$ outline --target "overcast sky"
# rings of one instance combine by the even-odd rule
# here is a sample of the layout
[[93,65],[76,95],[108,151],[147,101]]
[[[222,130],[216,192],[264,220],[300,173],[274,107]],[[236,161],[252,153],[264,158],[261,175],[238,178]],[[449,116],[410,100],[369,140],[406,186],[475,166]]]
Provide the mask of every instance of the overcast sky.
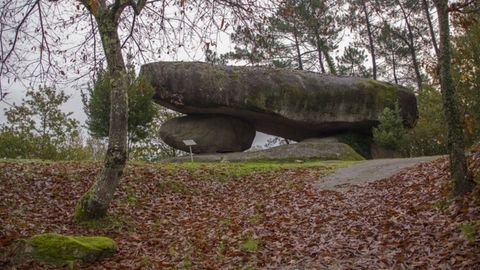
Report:
[[[55,49],[75,51],[67,55],[56,55],[54,61],[62,69],[61,73],[66,75],[56,77],[48,79],[47,86],[54,84],[57,90],[62,90],[70,96],[70,100],[62,109],[67,112],[73,112],[73,116],[83,125],[86,119],[81,98],[81,90],[87,90],[87,83],[92,80],[89,76],[82,77],[81,74],[88,74],[89,66],[92,62],[92,47],[91,42],[82,48],[88,51],[88,61],[83,61],[84,52],[76,46],[91,37],[92,29],[89,23],[89,17],[82,8],[73,8],[77,3],[72,1],[42,2],[49,15],[44,18],[46,25],[51,25],[52,27],[49,33],[54,41]],[[187,26],[177,22],[190,20],[186,19],[178,20],[178,5],[165,11],[165,16],[175,18],[168,24],[171,29],[167,34],[171,34],[170,41],[166,42],[169,38],[164,36],[162,31],[151,31],[145,23],[146,32],[139,31],[139,39],[147,45],[153,46],[154,50],[147,50],[148,54],[147,58],[142,58],[137,54],[133,61],[138,72],[141,64],[156,61],[200,61],[204,60],[205,43],[211,44],[210,49],[219,55],[228,52],[233,51],[234,47],[230,40],[230,34],[233,30],[232,13],[219,9],[216,13],[221,19],[203,22],[215,25],[218,29],[225,25],[231,25],[222,29],[227,32],[216,31],[214,26],[210,31],[196,31],[203,28],[198,26],[195,14],[193,10],[192,22],[195,28],[190,33]],[[37,81],[26,79],[12,83],[12,78],[1,76],[2,89],[9,94],[5,99],[7,103],[0,102],[0,124],[5,122],[4,110],[8,108],[9,104],[20,103],[27,90],[33,88],[38,89],[38,83],[45,83],[36,75]],[[17,62],[26,59],[31,63],[29,71],[28,64],[25,73],[29,73],[39,55],[38,48],[41,41],[37,32],[31,32],[35,34],[26,35],[18,40],[17,49],[21,52]],[[122,41],[127,37],[130,29],[132,16],[127,15],[119,28]],[[253,145],[263,146],[269,136],[258,132]],[[34,16],[24,24],[25,28],[39,29]],[[136,46],[130,39],[124,50],[124,56],[132,47],[136,51]],[[98,39],[96,53],[97,57],[102,57]],[[346,37],[341,43],[348,43],[350,38]],[[188,10],[180,16],[189,17]],[[172,48],[180,48],[175,53],[170,52]],[[4,32],[4,37],[9,33],[12,37],[14,32]],[[63,27],[57,28],[58,23],[63,23]],[[261,16],[261,14],[254,14],[250,16]],[[200,34],[196,41],[195,34]],[[21,17],[16,19],[21,22]],[[345,44],[340,44],[341,49]],[[17,4],[21,6],[21,0]],[[33,44],[37,43],[37,49]],[[47,10],[46,7],[54,8]],[[142,13],[139,18],[146,14]],[[77,80],[80,75],[82,79]]]
[[[75,74],[67,74],[67,78],[55,84],[56,90],[62,90],[71,97],[69,100],[62,108],[65,112],[72,112],[74,118],[78,120],[83,126],[87,117],[83,110],[83,105],[81,95],[81,89],[87,90],[88,77],[74,82],[66,83],[72,80],[69,76],[74,78]],[[5,99],[5,102],[0,102],[0,124],[5,123],[6,119],[4,114],[5,110],[9,108],[11,104],[20,104],[25,95],[26,91],[33,88],[37,89],[40,82],[30,86],[28,80],[19,80],[13,83],[11,78],[2,77],[2,87],[8,94]],[[204,56],[203,49],[198,46],[194,47],[186,47],[174,54],[163,54],[159,61],[204,61]],[[218,46],[209,47],[218,54],[226,53],[233,50],[233,45],[231,44],[229,34],[223,33],[218,33],[212,38]],[[258,145],[263,146],[268,138],[272,136],[257,132],[253,145]],[[82,39],[80,33],[78,39]],[[141,66],[136,66],[137,70]],[[47,83],[47,85],[52,85],[52,83]]]

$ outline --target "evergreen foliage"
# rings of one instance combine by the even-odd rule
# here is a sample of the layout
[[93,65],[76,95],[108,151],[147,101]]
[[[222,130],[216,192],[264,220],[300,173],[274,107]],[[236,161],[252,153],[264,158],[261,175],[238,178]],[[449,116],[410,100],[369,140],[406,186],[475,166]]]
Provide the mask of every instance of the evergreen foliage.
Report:
[[467,140],[466,142],[469,146],[480,139],[480,41],[480,3],[477,3],[476,11],[473,5],[465,15],[455,17],[454,20],[457,29],[461,34],[453,38],[452,63],[452,74],[453,78],[456,83],[456,91],[460,98],[461,106],[461,111],[465,117],[464,122]]
[[394,109],[389,108],[385,108],[383,112],[379,118],[380,123],[379,126],[373,129],[373,138],[374,142],[383,147],[387,149],[396,151],[400,151],[404,149],[406,145],[407,134],[406,130],[403,125],[403,120],[400,114],[400,110],[397,104]]
[[355,45],[346,47],[342,56],[337,57],[338,67],[338,74],[344,76],[351,76],[367,78],[371,77],[371,71],[366,68],[364,64],[367,58],[367,56],[363,49],[358,49]]
[[445,128],[445,117],[443,112],[442,99],[441,93],[432,86],[424,85],[423,89],[417,97],[418,101],[419,117],[415,128],[410,131],[408,135],[408,151],[411,156],[419,156],[442,155],[447,154],[448,150],[447,145],[447,131]]
[[[129,106],[128,121],[128,127],[129,145],[130,145],[148,137],[148,125],[156,115],[152,98],[154,91],[152,87],[141,77],[134,79],[133,71],[129,75],[130,82],[128,89],[128,102]],[[101,138],[108,137],[109,129],[110,101],[110,92],[112,85],[112,80],[106,71],[99,74],[98,80],[94,86],[90,91],[90,97],[86,107],[86,111],[88,118],[87,125],[91,135],[96,138]]]

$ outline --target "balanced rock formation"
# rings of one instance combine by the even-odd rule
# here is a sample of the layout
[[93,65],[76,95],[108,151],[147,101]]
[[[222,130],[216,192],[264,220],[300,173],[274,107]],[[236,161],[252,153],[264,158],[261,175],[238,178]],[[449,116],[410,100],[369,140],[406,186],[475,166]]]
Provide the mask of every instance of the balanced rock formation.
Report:
[[[393,107],[398,103],[406,126],[411,127],[415,124],[418,114],[415,95],[408,89],[401,86],[369,79],[323,75],[311,72],[276,69],[260,67],[246,67],[218,66],[205,63],[191,62],[156,62],[142,66],[141,73],[155,89],[154,100],[158,103],[179,112],[190,115],[201,114],[216,114],[232,116],[250,122],[257,131],[297,141],[315,137],[324,137],[345,132],[365,133],[370,135],[372,127],[376,126],[380,115],[386,107]],[[178,133],[169,132],[177,137]]]
[[163,141],[174,148],[189,152],[189,147],[184,144],[183,140],[194,140],[196,145],[192,146],[192,152],[197,153],[216,153],[239,152],[249,149],[251,146],[255,136],[255,128],[248,122],[231,116],[213,115],[191,115],[172,119],[164,123],[160,130],[160,136]]

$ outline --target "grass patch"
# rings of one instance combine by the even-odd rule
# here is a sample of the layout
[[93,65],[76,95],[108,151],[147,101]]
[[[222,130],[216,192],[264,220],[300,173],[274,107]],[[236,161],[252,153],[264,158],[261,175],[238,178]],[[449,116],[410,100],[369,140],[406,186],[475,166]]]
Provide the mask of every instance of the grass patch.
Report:
[[135,205],[137,201],[136,192],[135,194],[135,189],[132,187],[128,187],[126,190],[126,195],[128,195],[124,198],[124,202],[131,205]]
[[457,228],[466,239],[471,243],[475,241],[478,234],[478,230],[480,226],[480,223],[478,222],[465,222],[458,225],[457,224]]
[[228,218],[223,218],[220,220],[220,224],[227,227],[232,225],[233,224],[232,219]]
[[261,241],[257,239],[254,239],[250,237],[244,241],[240,246],[240,248],[242,251],[251,252],[253,252],[252,253],[257,251],[261,243]]
[[441,199],[437,201],[434,205],[434,207],[442,211],[446,211],[453,201],[453,199],[448,196],[446,197]]
[[254,224],[257,224],[261,222],[265,219],[264,215],[260,213],[256,214],[255,214],[249,217],[249,221]]
[[105,217],[97,220],[80,221],[78,224],[85,227],[97,230],[108,231],[120,231],[118,232],[133,231],[135,228],[135,224],[133,220],[128,220],[124,218],[120,218],[113,216],[109,215]]
[[300,168],[311,168],[318,167],[324,169],[326,173],[332,172],[339,168],[345,167],[357,162],[355,161],[308,161],[301,163],[288,160],[282,161],[269,161],[247,162],[237,162],[233,163],[225,162],[206,162],[184,163],[169,163],[162,166],[164,170],[170,174],[176,174],[180,171],[185,170],[192,175],[195,180],[205,181],[228,182],[243,177],[247,177],[259,173]]

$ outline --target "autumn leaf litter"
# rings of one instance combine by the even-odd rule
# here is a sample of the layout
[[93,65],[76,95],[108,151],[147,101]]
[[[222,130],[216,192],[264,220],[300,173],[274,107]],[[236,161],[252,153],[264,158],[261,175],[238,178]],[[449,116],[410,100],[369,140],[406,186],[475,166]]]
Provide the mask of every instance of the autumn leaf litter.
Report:
[[318,269],[326,268],[337,269],[480,269],[480,240],[477,234],[473,239],[465,236],[459,228],[464,224],[480,225],[480,198],[478,191],[464,199],[455,201],[448,199],[448,163],[445,158],[426,164],[422,164],[395,176],[363,186],[355,186],[344,192],[315,189],[314,184],[329,168],[322,166],[257,171],[243,174],[232,174],[213,165],[202,165],[193,169],[179,165],[137,164],[129,165],[114,200],[109,218],[102,223],[87,226],[76,224],[71,217],[76,201],[92,184],[102,164],[90,162],[74,163],[16,162],[8,161],[0,162],[0,268],[43,269],[47,265],[35,264],[12,266],[10,246],[15,239],[48,232],[78,235],[104,235],[112,238],[119,244],[120,250],[114,257],[84,268],[91,269]]

